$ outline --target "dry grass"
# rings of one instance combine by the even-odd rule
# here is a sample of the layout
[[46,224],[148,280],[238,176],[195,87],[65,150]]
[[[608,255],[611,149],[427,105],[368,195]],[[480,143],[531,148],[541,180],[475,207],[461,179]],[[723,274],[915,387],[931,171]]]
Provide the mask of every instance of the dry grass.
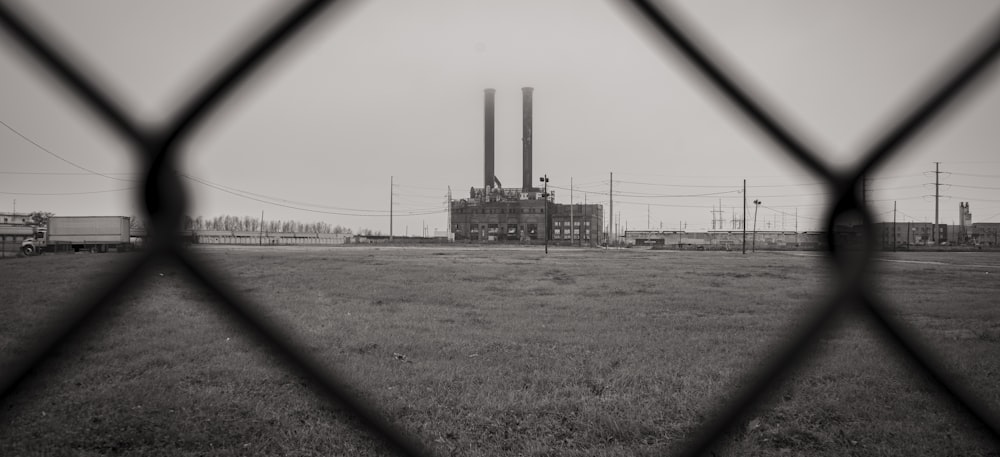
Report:
[[[254,249],[217,247],[198,250],[205,263],[227,276],[245,297],[294,331],[310,352],[356,385],[358,392],[442,455],[662,455],[705,421],[823,294],[827,272],[821,258],[774,253],[745,256],[722,252],[552,250],[547,257],[538,250],[377,248]],[[192,286],[182,272],[170,264],[146,272],[144,283],[102,314],[102,322],[59,350],[22,390],[0,404],[0,455],[344,455],[384,453],[377,440],[362,431],[336,406],[317,398],[305,382],[215,311],[209,294]],[[818,353],[774,388],[772,398],[718,446],[721,455],[996,455],[997,447],[864,324],[849,320],[824,337]],[[896,259],[946,261],[971,266],[881,262],[880,292],[946,357],[951,367],[995,408],[1000,408],[997,292],[998,256],[962,257],[957,253],[898,253]],[[30,278],[0,291],[0,363],[16,356],[45,320],[71,304],[75,291],[122,263],[128,256],[79,254],[0,261],[5,277]]]

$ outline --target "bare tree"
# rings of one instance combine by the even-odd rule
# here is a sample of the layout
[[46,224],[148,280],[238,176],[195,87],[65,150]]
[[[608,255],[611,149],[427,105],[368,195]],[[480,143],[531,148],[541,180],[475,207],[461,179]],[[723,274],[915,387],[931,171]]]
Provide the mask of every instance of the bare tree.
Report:
[[[328,222],[322,221],[306,222],[291,220],[269,219],[262,222],[258,217],[248,216],[219,215],[212,218],[204,218],[200,216],[193,218],[186,216],[183,222],[183,229],[200,230],[241,231],[249,231],[256,232],[260,231],[288,233],[298,232],[307,233],[318,233],[351,234],[351,229],[340,225],[333,225]],[[381,232],[373,232],[369,230],[370,234],[381,234]]]
[[35,211],[30,213],[30,218],[33,225],[40,226],[47,226],[50,217],[54,216],[54,213],[48,212]]
[[[144,229],[146,224],[143,218],[133,214],[129,218],[130,229]],[[187,222],[185,219],[184,223],[186,224]]]

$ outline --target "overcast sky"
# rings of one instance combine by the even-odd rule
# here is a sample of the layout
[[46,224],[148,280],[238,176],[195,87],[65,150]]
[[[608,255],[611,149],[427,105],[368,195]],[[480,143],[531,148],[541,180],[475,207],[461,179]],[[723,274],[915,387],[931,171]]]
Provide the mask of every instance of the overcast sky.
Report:
[[[757,228],[817,229],[825,199],[818,181],[752,128],[690,70],[688,65],[615,4],[605,1],[382,1],[333,8],[235,93],[186,144],[180,168],[191,196],[190,214],[210,217],[222,214],[312,221],[389,231],[390,192],[394,192],[395,234],[420,234],[422,226],[444,230],[446,193],[461,199],[483,180],[483,88],[496,88],[496,174],[505,187],[521,187],[521,86],[534,86],[534,175],[548,174],[558,202],[569,203],[571,178],[574,201],[607,204],[609,173],[615,173],[615,211],[629,228],[710,229],[713,207],[721,206],[726,228],[742,209],[741,183],[747,179],[747,200],[762,199]],[[936,74],[1000,12],[999,1],[841,1],[809,2],[793,1],[692,1],[675,3],[690,25],[789,123],[837,167],[851,162]],[[242,0],[205,2],[53,1],[16,4],[55,37],[58,44],[138,117],[150,123],[163,121],[191,91],[287,4]],[[137,169],[128,147],[4,34],[0,42],[0,122],[0,150],[0,205],[6,211],[50,211],[60,215],[139,215],[135,200]],[[969,96],[870,179],[868,187],[878,219],[891,221],[893,201],[898,203],[898,220],[934,221],[934,162],[941,162],[941,223],[957,223],[959,202],[969,201],[974,222],[1000,221],[1000,71],[995,63]]]

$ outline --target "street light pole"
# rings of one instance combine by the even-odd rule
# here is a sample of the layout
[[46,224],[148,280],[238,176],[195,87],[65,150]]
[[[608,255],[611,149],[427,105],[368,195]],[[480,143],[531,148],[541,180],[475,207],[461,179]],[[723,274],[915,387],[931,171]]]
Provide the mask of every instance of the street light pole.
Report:
[[762,202],[756,199],[752,202],[755,204],[754,219],[753,235],[752,242],[752,252],[755,252],[756,231],[757,211],[758,207]]
[[549,181],[547,174],[539,178],[540,182],[544,182],[543,194],[542,192],[543,202],[543,213],[544,233],[545,253],[548,254],[548,243],[549,221],[549,217],[547,209],[548,197],[549,195],[547,191],[547,184]]

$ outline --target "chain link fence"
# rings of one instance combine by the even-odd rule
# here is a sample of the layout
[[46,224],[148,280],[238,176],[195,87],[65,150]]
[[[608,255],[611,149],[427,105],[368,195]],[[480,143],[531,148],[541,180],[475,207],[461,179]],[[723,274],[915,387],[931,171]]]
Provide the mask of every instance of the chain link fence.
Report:
[[[848,249],[837,244],[834,223],[844,217],[860,218],[870,228],[873,216],[859,199],[856,190],[863,175],[902,150],[906,143],[938,116],[992,64],[1000,50],[1000,18],[994,20],[978,42],[966,48],[951,67],[943,70],[935,85],[913,100],[911,111],[895,121],[847,172],[838,172],[818,161],[819,151],[813,150],[769,112],[692,37],[670,8],[644,0],[634,0],[621,6],[653,31],[662,45],[681,55],[702,77],[786,153],[824,181],[829,191],[836,196],[826,215],[829,254],[836,268],[834,292],[788,338],[789,343],[772,355],[748,378],[752,380],[677,450],[676,455],[694,456],[703,454],[765,397],[765,392],[806,355],[837,315],[850,311],[851,317],[866,319],[876,326],[896,350],[916,365],[938,388],[996,439],[1000,438],[1000,417],[950,374],[926,343],[895,317],[875,294],[869,279],[877,237],[868,230],[862,249]],[[407,455],[431,455],[421,442],[384,420],[377,410],[350,394],[345,382],[293,343],[290,330],[271,324],[259,311],[238,299],[234,289],[207,267],[201,266],[182,246],[175,229],[185,213],[185,197],[178,177],[173,170],[179,147],[218,104],[233,93],[237,86],[295,35],[331,8],[335,1],[317,0],[298,4],[257,38],[211,79],[205,82],[162,127],[146,128],[24,20],[13,8],[0,2],[0,19],[3,29],[130,144],[149,170],[144,182],[143,200],[149,215],[153,235],[146,249],[118,279],[95,288],[72,314],[64,316],[48,334],[0,373],[0,398],[6,398],[62,343],[92,319],[103,305],[123,295],[151,263],[170,259],[182,265],[199,284],[213,292],[231,317],[316,384],[320,393],[343,405],[392,449]]]

